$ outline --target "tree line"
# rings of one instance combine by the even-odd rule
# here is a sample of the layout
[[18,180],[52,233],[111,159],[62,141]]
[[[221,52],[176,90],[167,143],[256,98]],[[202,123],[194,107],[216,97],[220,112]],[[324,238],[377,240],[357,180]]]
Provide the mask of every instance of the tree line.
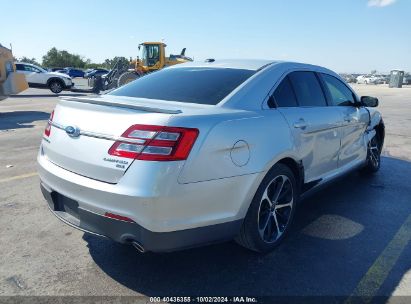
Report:
[[38,62],[35,58],[30,58],[25,56],[18,58],[14,58],[18,61],[29,63],[41,66],[47,68],[59,68],[70,67],[83,69],[98,68],[102,68],[111,69],[118,60],[120,60],[124,63],[128,64],[129,59],[121,56],[110,59],[105,59],[105,61],[101,63],[92,63],[90,59],[87,59],[77,54],[73,54],[65,50],[59,50],[53,46],[42,58],[42,63]]

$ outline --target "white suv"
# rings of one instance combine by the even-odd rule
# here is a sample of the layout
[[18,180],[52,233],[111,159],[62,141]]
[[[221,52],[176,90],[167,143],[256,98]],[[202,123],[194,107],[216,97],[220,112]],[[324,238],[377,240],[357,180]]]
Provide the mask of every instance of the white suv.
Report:
[[57,94],[66,89],[70,89],[73,85],[72,79],[68,75],[61,73],[54,72],[50,72],[38,66],[32,64],[26,63],[15,63],[16,67],[16,72],[24,74],[29,85],[29,87],[45,88],[49,88],[52,92]]

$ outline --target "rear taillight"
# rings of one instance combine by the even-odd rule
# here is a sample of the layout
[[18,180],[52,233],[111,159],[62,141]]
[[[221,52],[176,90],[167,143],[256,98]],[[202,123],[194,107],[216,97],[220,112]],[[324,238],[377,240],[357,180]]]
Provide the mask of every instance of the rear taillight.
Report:
[[51,125],[54,115],[54,110],[53,110],[50,115],[50,117],[47,124],[45,129],[44,131],[44,135],[48,137],[50,136],[51,130]]
[[115,142],[108,152],[111,155],[134,159],[154,161],[165,161],[186,160],[189,154],[199,133],[198,129],[189,128],[171,127],[147,125],[133,125],[123,133],[121,139]]

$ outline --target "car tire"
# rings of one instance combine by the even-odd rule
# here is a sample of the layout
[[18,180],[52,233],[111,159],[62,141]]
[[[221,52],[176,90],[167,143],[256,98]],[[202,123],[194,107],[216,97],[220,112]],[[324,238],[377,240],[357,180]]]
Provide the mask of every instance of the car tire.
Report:
[[48,85],[50,90],[54,93],[56,94],[60,93],[63,89],[64,88],[64,84],[59,80],[51,80]]
[[119,78],[118,79],[117,86],[120,87],[133,81],[140,77],[140,75],[135,72],[126,72],[122,74],[121,74]]
[[381,152],[382,148],[381,141],[377,132],[375,136],[371,139],[367,146],[367,156],[366,165],[362,168],[361,172],[367,174],[372,174],[378,171],[379,171],[381,163]]
[[283,164],[275,164],[266,175],[260,185],[255,194],[236,240],[240,245],[248,249],[261,253],[269,252],[278,246],[282,241],[288,232],[292,222],[299,197],[299,191],[295,176],[290,168]]

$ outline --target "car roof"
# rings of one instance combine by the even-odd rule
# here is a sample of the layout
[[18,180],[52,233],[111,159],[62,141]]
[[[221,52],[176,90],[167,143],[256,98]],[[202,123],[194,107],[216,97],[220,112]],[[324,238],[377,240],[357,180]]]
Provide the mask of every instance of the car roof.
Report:
[[15,64],[22,64],[26,65],[37,66],[35,65],[30,63],[22,62],[15,62]]
[[279,61],[268,60],[252,59],[221,59],[223,60],[215,59],[208,59],[204,61],[197,61],[189,62],[172,66],[169,68],[185,68],[189,67],[208,68],[224,68],[241,69],[252,70],[256,71],[268,65],[279,62]]
[[189,62],[168,67],[175,69],[191,67],[206,68],[222,68],[241,69],[252,70],[258,72],[263,70],[272,69],[305,69],[320,72],[330,73],[334,76],[336,73],[326,68],[320,66],[290,61],[271,60],[257,59],[221,59],[223,60],[213,59],[211,61],[208,59],[204,61],[197,61]]
[[[341,76],[326,68],[320,66],[302,63],[288,61],[259,61],[259,67],[253,65],[257,72],[233,91],[218,104],[223,107],[229,107],[241,109],[255,110],[260,109],[262,105],[249,102],[251,100],[258,100],[262,101],[266,99],[268,95],[280,82],[288,73],[295,71],[308,71],[328,74],[342,80]],[[235,60],[236,64],[225,64],[222,66],[234,68],[243,67]],[[248,68],[251,68],[250,61],[246,60]],[[184,63],[179,66],[185,65]],[[251,62],[256,63],[256,61]]]
[[22,64],[35,67],[35,68],[39,68],[44,69],[43,67],[33,64],[24,62],[15,62],[15,64]]

